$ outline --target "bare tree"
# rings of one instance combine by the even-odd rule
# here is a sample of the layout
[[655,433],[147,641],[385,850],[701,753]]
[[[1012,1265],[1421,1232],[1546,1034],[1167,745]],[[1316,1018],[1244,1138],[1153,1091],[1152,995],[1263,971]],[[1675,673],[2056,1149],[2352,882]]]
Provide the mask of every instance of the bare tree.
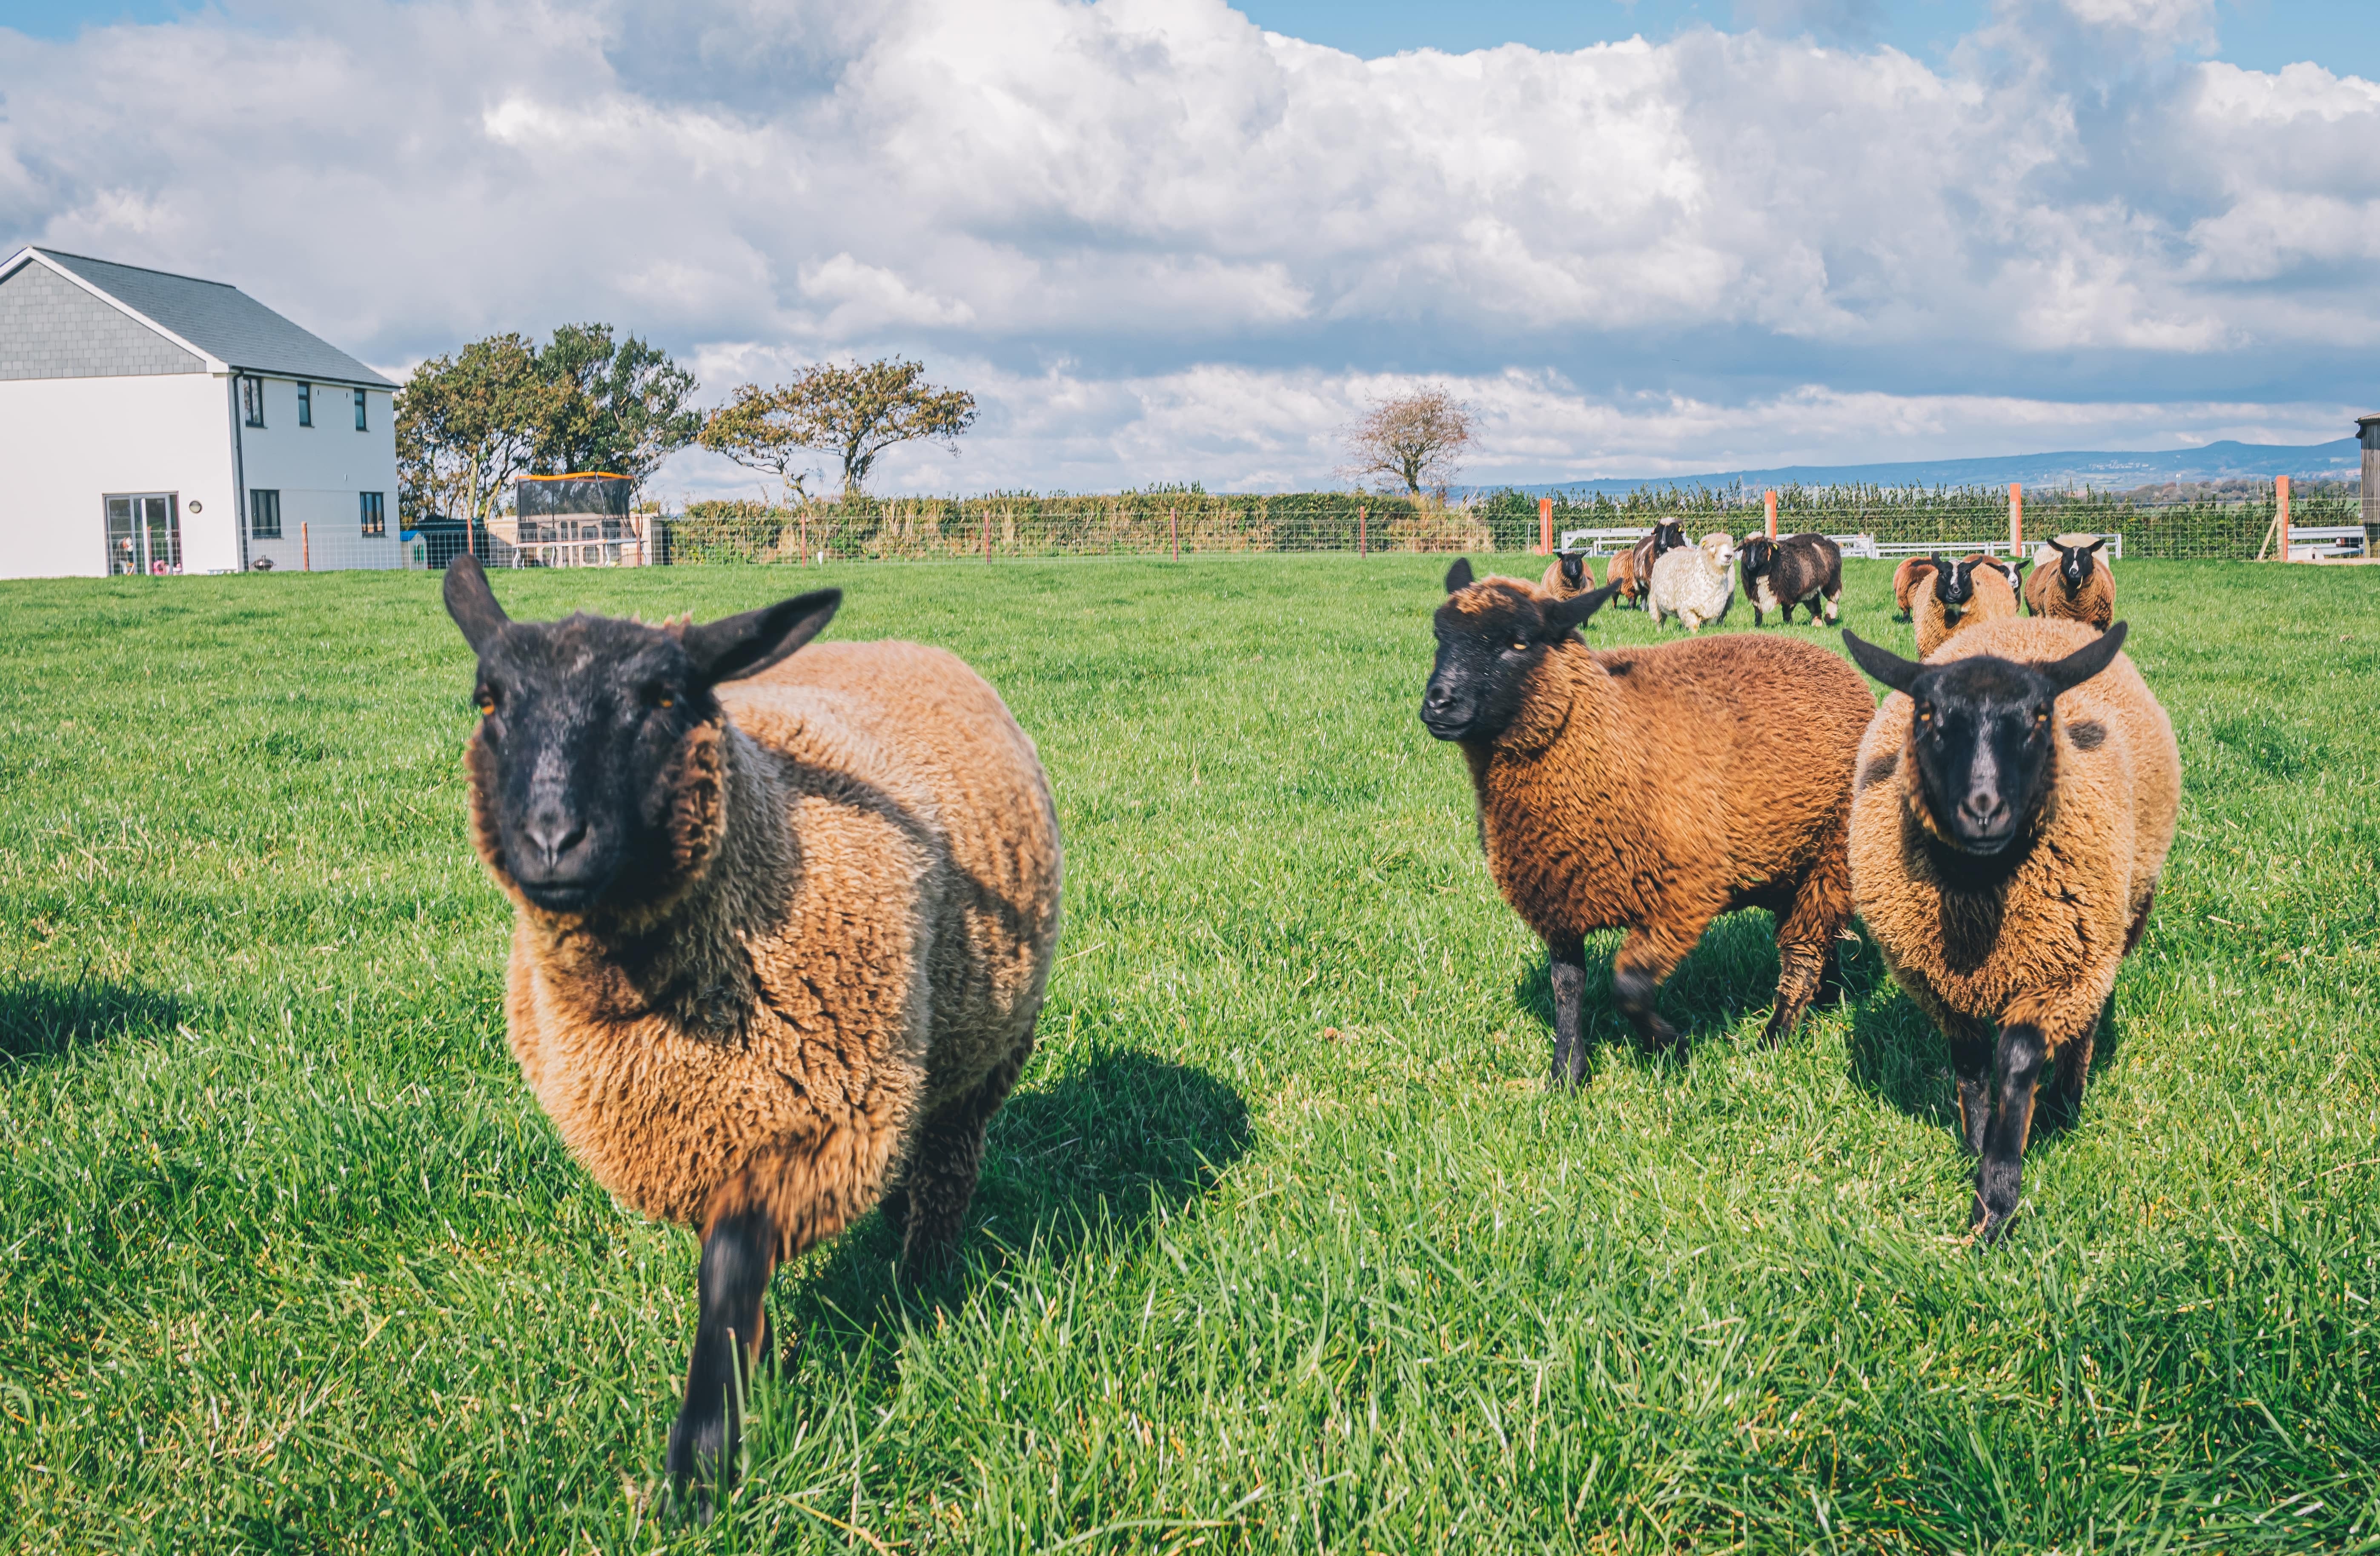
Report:
[[1339,473],[1357,480],[1382,474],[1399,480],[1408,493],[1418,494],[1427,487],[1444,487],[1460,469],[1460,456],[1473,443],[1474,410],[1440,387],[1433,386],[1404,396],[1373,401],[1366,414],[1345,432],[1349,461]]

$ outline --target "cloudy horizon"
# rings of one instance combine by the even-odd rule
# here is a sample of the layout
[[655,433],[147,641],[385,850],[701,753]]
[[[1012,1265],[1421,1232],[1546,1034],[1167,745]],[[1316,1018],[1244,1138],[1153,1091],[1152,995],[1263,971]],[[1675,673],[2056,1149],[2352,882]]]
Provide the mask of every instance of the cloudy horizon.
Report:
[[[2313,59],[2265,71],[2226,62],[2213,0],[2002,0],[1940,57],[1818,43],[1805,22],[1844,0],[1738,6],[1759,23],[1570,49],[1417,50],[1372,59],[1263,28],[1215,0],[905,0],[869,10],[723,0],[672,6],[365,2],[331,10],[246,4],[42,39],[0,28],[0,237],[226,280],[393,375],[477,335],[599,318],[665,346],[699,374],[706,404],[820,359],[911,354],[982,404],[958,455],[907,448],[879,466],[881,491],[1100,490],[1189,480],[1225,491],[1337,485],[1338,432],[1370,396],[1441,383],[1480,408],[1483,436],[1465,480],[1524,482],[2080,449],[2331,441],[2374,406],[2380,232],[2380,85]],[[696,495],[751,489],[749,473],[690,452],[656,483]]]

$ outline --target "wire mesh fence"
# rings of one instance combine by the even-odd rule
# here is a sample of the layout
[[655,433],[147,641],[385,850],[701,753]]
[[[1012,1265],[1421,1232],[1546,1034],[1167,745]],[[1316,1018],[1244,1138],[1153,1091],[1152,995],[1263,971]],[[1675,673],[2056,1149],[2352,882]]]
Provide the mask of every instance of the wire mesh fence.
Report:
[[[860,498],[767,507],[755,503],[698,502],[658,520],[650,560],[681,565],[995,558],[1313,553],[1530,553],[1541,543],[1540,498],[1513,490],[1451,501],[1348,492],[1238,495],[1163,489],[1103,495],[1003,493],[970,498]],[[2272,544],[2277,496],[2269,485],[2252,492],[2153,500],[2098,492],[2025,492],[2022,527],[2028,544],[2059,532],[2122,533],[2125,558],[2251,559]],[[2002,489],[1784,488],[1778,492],[1778,530],[1865,535],[1885,545],[1957,545],[2009,537],[2010,502]],[[1766,525],[1762,493],[1741,489],[1673,488],[1551,499],[1550,530],[1647,528],[1658,519],[1678,519],[1695,536],[1715,529],[1742,534]],[[2358,498],[2351,492],[2295,495],[2290,505],[2291,529],[2359,524]]]

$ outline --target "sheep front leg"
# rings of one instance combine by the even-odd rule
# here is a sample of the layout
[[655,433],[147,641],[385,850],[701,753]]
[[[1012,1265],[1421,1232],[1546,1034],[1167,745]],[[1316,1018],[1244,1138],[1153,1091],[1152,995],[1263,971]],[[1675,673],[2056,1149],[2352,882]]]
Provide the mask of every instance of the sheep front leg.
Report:
[[2041,1028],[2031,1022],[2012,1022],[2001,1028],[1994,1058],[1990,1119],[1984,1131],[1977,1194],[1971,1218],[1971,1232],[1987,1244],[1998,1239],[2020,1203],[2022,1157],[2026,1144],[2046,1047]]
[[1587,1046],[1585,1039],[1583,1009],[1585,977],[1583,940],[1548,941],[1550,979],[1555,1005],[1552,1059],[1548,1083],[1553,1089],[1579,1086],[1586,1074]]
[[707,1514],[710,1487],[724,1488],[734,1480],[743,1411],[742,1383],[765,1352],[764,1297],[777,1260],[781,1235],[765,1208],[756,1205],[716,1218],[705,1237],[698,1272],[698,1318],[684,1401],[669,1437],[666,1467],[673,1483],[702,1488],[701,1506]]

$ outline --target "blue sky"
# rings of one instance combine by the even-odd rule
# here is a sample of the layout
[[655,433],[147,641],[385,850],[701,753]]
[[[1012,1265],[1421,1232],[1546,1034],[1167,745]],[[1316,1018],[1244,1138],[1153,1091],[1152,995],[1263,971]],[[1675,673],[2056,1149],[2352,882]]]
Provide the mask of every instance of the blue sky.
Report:
[[[1452,6],[1220,0],[608,0],[576,6],[545,0],[231,0],[208,7],[12,3],[0,25],[0,246],[27,240],[228,280],[393,373],[480,334],[603,318],[692,362],[713,397],[824,357],[917,354],[985,406],[960,455],[905,453],[883,474],[896,488],[1094,490],[1174,479],[1253,490],[1330,483],[1342,429],[1372,397],[1442,383],[1479,407],[1486,433],[1472,479],[1524,480],[2036,451],[2326,440],[2380,399],[2379,0],[1653,0]],[[742,474],[687,456],[669,474],[687,491],[737,489]]]

